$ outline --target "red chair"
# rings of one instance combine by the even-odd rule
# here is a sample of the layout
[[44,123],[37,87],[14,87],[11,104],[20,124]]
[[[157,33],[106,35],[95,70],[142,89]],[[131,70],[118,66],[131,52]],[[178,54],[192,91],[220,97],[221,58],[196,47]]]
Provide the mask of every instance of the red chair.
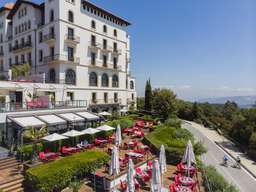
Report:
[[121,181],[120,183],[120,187],[122,192],[125,192],[127,188],[127,184],[125,182]]
[[137,175],[144,181],[142,182],[146,182],[144,183],[148,182],[150,180],[150,176],[146,173],[143,171],[142,170],[142,169],[138,167],[137,169],[136,167],[136,171]]
[[69,151],[68,151],[66,146],[64,146],[60,149],[62,150],[60,151],[62,155],[63,153],[64,157],[65,155],[69,155],[73,154]]
[[175,192],[175,189],[176,185],[175,184],[171,184],[169,187],[169,191],[171,192]]
[[44,162],[47,161],[49,160],[45,157],[45,153],[44,152],[40,152],[39,155],[39,159]]

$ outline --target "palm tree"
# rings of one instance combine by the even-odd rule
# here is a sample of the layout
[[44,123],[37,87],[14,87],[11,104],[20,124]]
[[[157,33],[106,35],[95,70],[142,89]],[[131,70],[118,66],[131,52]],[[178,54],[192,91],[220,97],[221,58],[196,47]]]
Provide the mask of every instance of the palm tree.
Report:
[[37,144],[41,138],[47,135],[48,134],[47,130],[47,126],[43,125],[45,126],[43,126],[39,129],[37,128],[31,127],[28,129],[27,136],[29,136],[32,141],[32,148],[31,161],[33,162],[36,158]]

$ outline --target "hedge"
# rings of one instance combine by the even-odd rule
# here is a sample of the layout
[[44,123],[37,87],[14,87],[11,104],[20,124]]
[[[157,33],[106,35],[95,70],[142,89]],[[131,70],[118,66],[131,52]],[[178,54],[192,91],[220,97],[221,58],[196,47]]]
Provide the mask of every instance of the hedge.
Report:
[[121,128],[125,128],[133,126],[134,122],[135,121],[131,118],[127,117],[122,117],[122,118],[108,122],[107,124],[110,126],[115,127],[117,127],[117,125],[120,125]]
[[[32,156],[31,158],[32,154],[33,146],[32,144],[27,144],[25,145],[24,145],[18,148],[18,157],[23,161],[31,160]],[[37,153],[43,150],[43,144],[41,143],[37,143],[36,146],[36,153]]]
[[236,187],[231,184],[228,183],[223,176],[218,173],[215,167],[211,166],[204,166],[203,164],[202,168],[203,172],[203,184],[207,191],[216,192],[238,192],[240,191],[236,189]]
[[55,190],[60,191],[66,187],[71,183],[74,178],[79,179],[83,179],[87,173],[93,172],[94,170],[103,166],[108,161],[109,157],[106,153],[98,150],[91,150],[84,152],[78,153],[71,156],[65,157],[61,159],[34,167],[27,170],[26,175],[26,181],[29,186],[34,190],[38,190],[42,192],[49,192]]

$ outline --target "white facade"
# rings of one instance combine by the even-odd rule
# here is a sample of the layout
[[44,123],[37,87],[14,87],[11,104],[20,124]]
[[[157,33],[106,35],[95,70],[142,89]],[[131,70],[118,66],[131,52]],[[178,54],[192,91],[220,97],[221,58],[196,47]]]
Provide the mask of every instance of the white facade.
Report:
[[[33,92],[34,87],[40,87],[41,92],[54,92],[55,101],[76,100],[86,100],[89,104],[93,103],[98,104],[110,104],[119,103],[122,107],[127,107],[136,101],[135,83],[135,79],[131,77],[130,66],[130,37],[127,33],[126,29],[130,24],[126,21],[86,1],[76,0],[46,0],[43,4],[38,5],[29,1],[17,1],[12,9],[8,9],[2,8],[0,14],[0,35],[4,37],[2,42],[0,38],[0,70],[7,78],[9,70],[9,80],[11,66],[18,65],[25,63],[30,63],[30,80],[34,83],[15,82],[18,86],[17,90],[2,87],[0,81],[0,95],[6,95],[7,101],[13,99],[9,92],[22,91],[22,101],[27,102],[27,92]],[[9,82],[11,88],[14,82]],[[1,49],[3,49],[3,53],[1,56]],[[27,87],[31,84],[31,88]]]

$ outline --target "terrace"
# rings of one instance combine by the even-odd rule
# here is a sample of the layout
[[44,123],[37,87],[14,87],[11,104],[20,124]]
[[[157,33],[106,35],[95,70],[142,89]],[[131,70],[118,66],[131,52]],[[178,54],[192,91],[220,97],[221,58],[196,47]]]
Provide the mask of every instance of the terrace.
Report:
[[[39,165],[35,163],[35,167],[28,169],[28,173],[31,174],[31,178],[42,177],[36,173],[40,170],[46,168],[54,167],[53,165],[61,164],[61,162],[68,161],[74,158],[85,158],[87,153],[97,153],[102,152],[101,156],[106,157],[102,154],[108,154],[109,156],[113,156],[113,152],[114,146],[119,146],[119,154],[120,172],[116,174],[109,174],[112,161],[104,158],[100,162],[102,163],[97,163],[99,159],[95,159],[94,171],[84,172],[79,177],[87,179],[80,189],[81,192],[86,191],[109,191],[115,188],[124,191],[125,183],[127,176],[128,165],[129,159],[132,159],[136,173],[136,189],[140,189],[140,191],[150,191],[150,183],[152,172],[152,165],[158,157],[158,152],[156,152],[154,147],[149,144],[145,144],[144,140],[144,136],[148,134],[152,130],[153,122],[135,121],[125,118],[107,123],[108,125],[102,125],[96,128],[87,128],[73,129],[65,133],[63,131],[59,134],[54,134],[43,137],[40,141],[44,141],[44,147],[38,152]],[[184,168],[181,168],[180,165],[176,167],[171,165],[167,165],[167,169],[163,176],[163,185],[169,192],[169,186],[176,187],[178,191],[178,184],[176,185],[176,181],[181,178],[184,173]],[[71,117],[71,114],[58,114],[57,116],[66,120],[72,120],[78,122],[83,119],[78,118],[84,115],[81,113],[76,113],[77,118]],[[115,123],[120,123],[122,126],[122,138],[118,145],[118,132],[119,128],[115,131]],[[196,192],[203,191],[201,187],[197,186],[192,188],[187,188],[188,192]],[[191,172],[192,181],[199,181],[201,177],[200,174],[195,174]],[[34,184],[43,184],[44,180],[37,179]],[[42,120],[51,119],[45,116],[46,117],[38,117]],[[59,144],[58,140],[63,141],[56,147],[56,140]],[[51,187],[51,183],[46,183],[47,187]],[[62,189],[68,186],[66,184],[60,188]],[[62,191],[72,191],[67,188]],[[54,172],[59,171],[54,168]],[[51,178],[51,174],[46,176]],[[103,114],[107,116],[107,112]],[[65,179],[61,181],[65,183]],[[49,146],[54,146],[53,148]]]

